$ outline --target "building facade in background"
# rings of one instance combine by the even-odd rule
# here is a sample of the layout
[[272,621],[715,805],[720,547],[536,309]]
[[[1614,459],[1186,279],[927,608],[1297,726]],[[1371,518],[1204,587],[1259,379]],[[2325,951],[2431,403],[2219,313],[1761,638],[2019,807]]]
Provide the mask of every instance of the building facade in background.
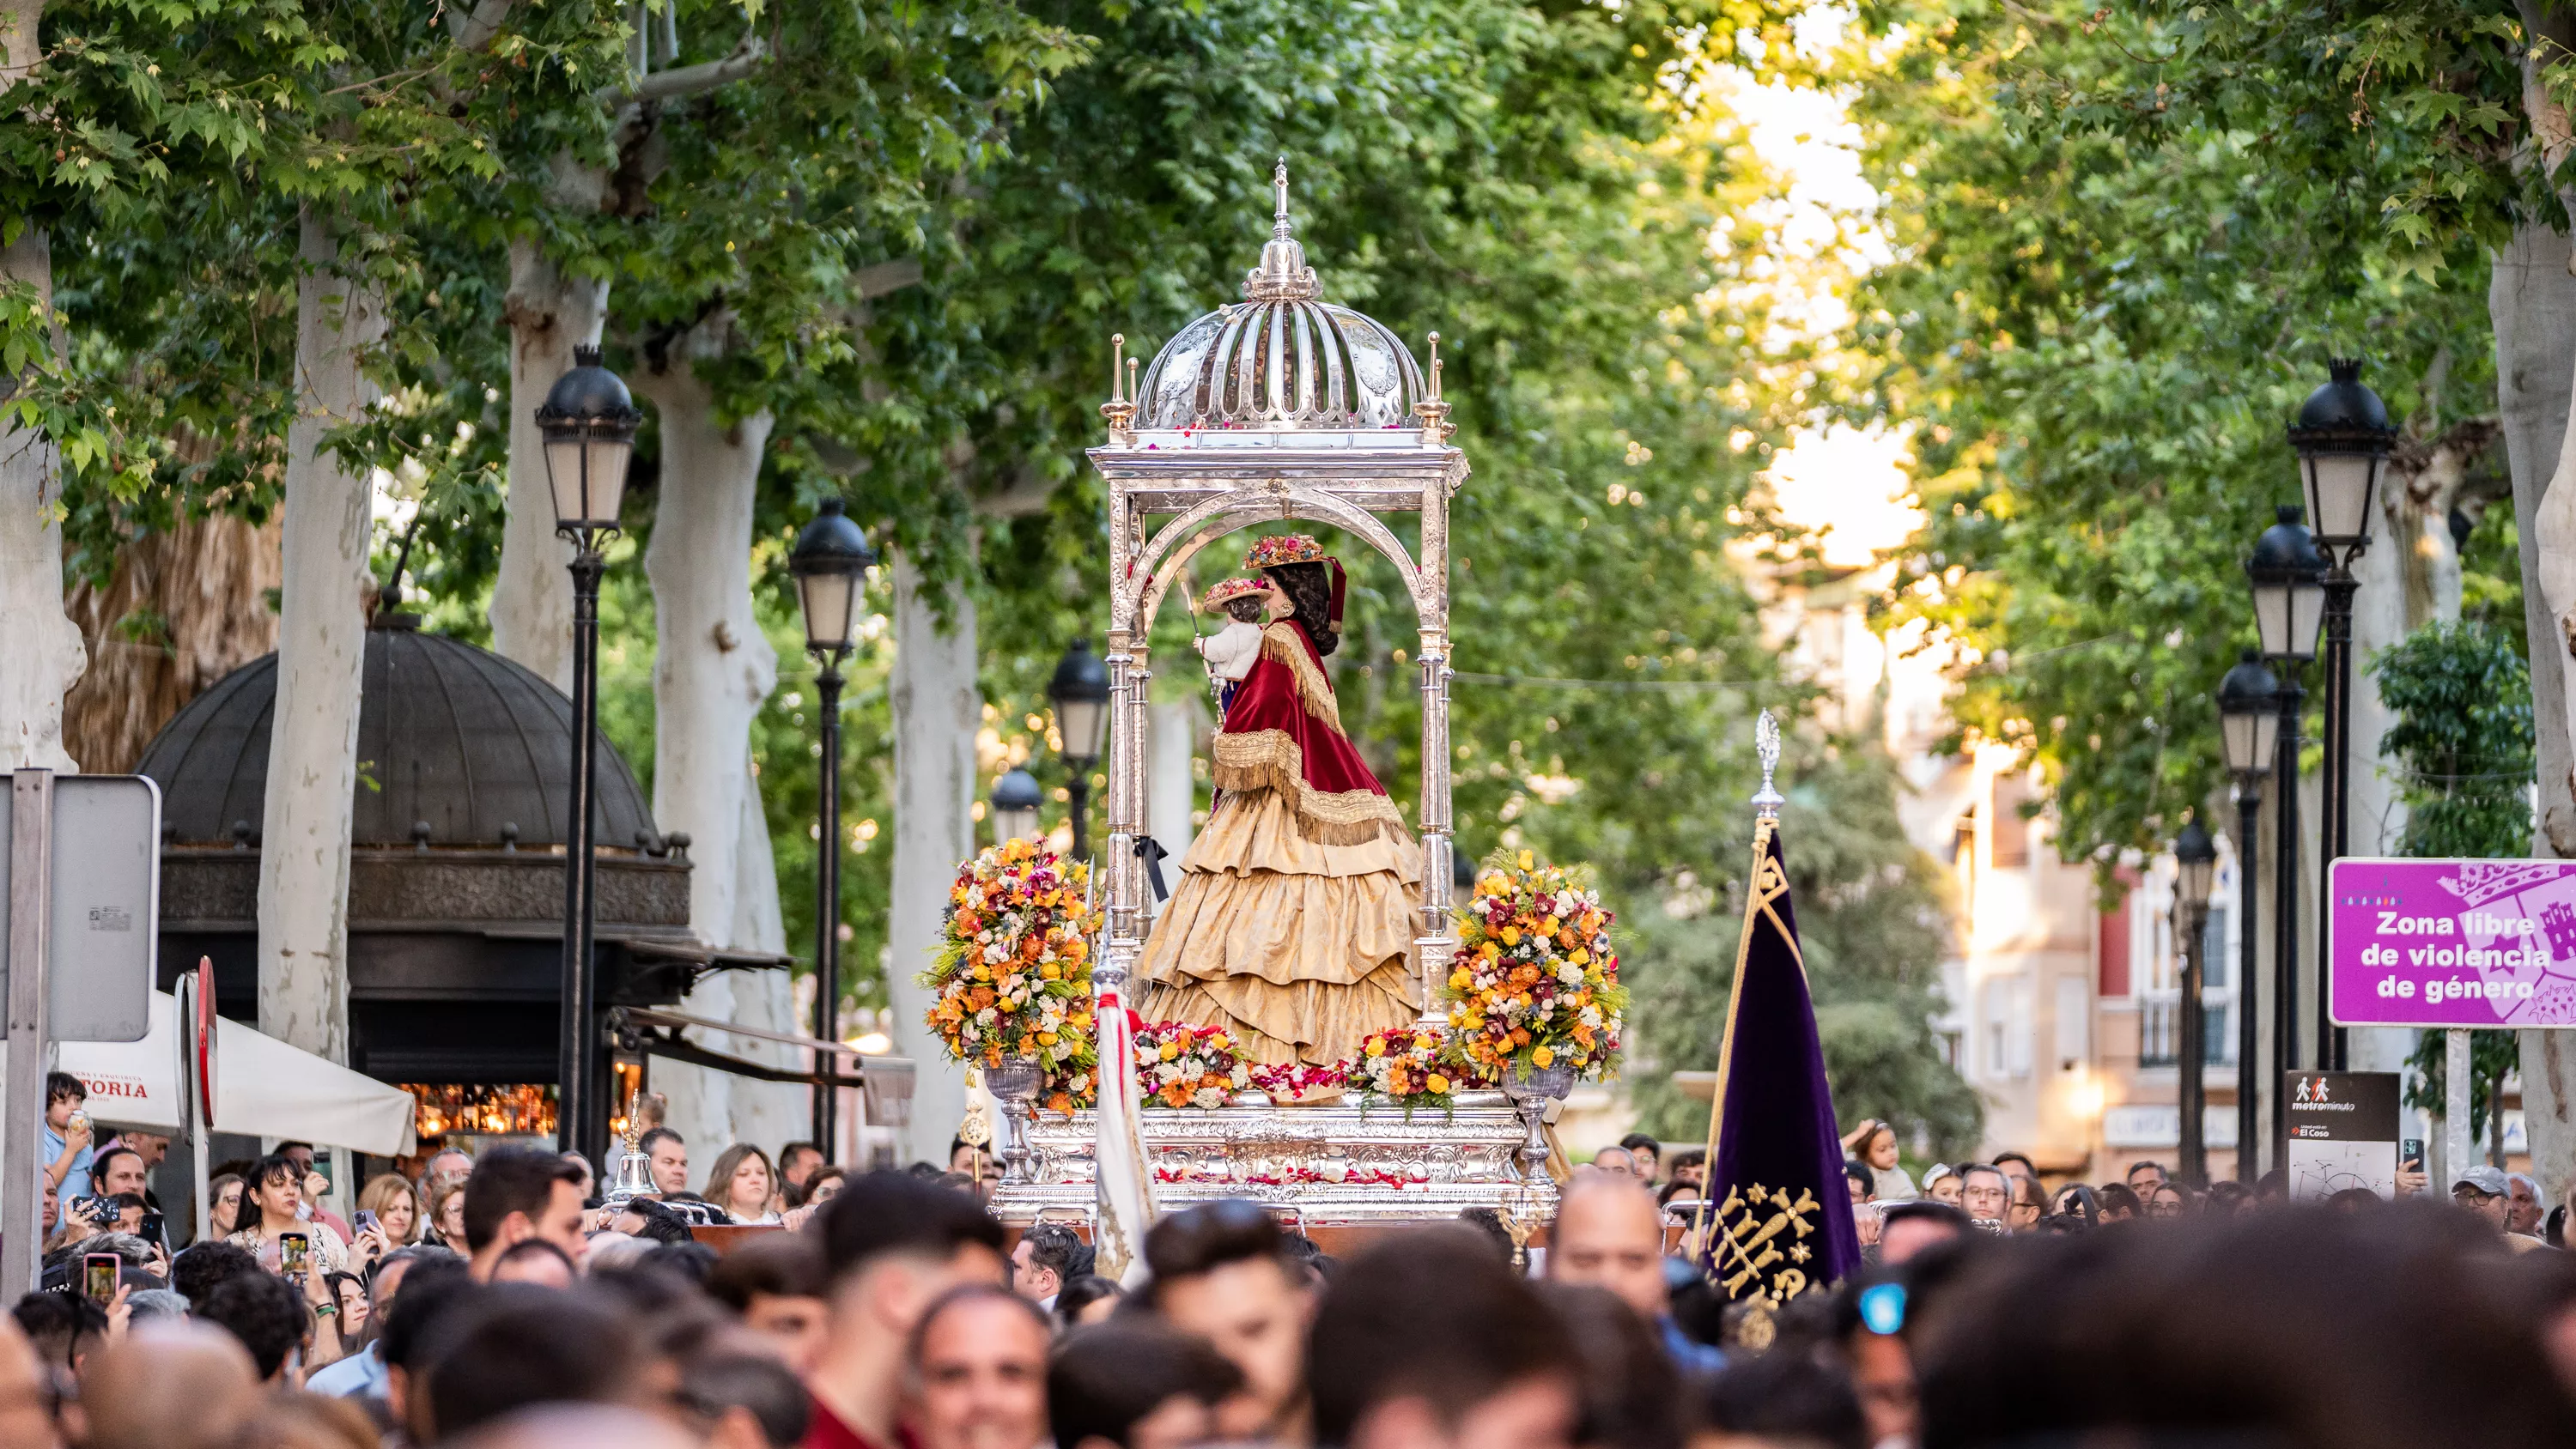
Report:
[[[2145,1157],[2171,1163],[2179,1142],[2179,951],[2171,859],[2125,859],[2102,880],[2092,864],[2061,861],[2042,782],[2009,741],[1943,751],[1956,729],[1945,705],[1956,657],[1906,628],[1883,638],[1869,624],[1866,605],[1888,585],[1884,567],[1775,587],[1765,617],[1793,669],[1832,691],[1827,723],[1848,732],[1876,732],[1911,788],[1899,807],[1911,842],[1948,868],[1954,887],[1952,953],[1942,969],[1947,1011],[1935,1024],[1952,1064],[1983,1099],[1987,1116],[1980,1156],[2019,1149],[2051,1175],[2100,1182]],[[2234,1175],[2236,1123],[2240,881],[2231,841],[2223,837],[2205,960],[2205,1138],[2212,1176]]]

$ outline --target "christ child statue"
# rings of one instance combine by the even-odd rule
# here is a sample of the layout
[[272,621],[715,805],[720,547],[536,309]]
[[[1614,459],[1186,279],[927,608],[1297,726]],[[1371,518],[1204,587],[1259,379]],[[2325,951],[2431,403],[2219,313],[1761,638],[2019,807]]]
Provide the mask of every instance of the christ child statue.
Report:
[[1200,606],[1203,611],[1220,612],[1231,621],[1213,635],[1198,639],[1195,646],[1219,688],[1217,699],[1220,714],[1230,705],[1239,686],[1261,657],[1265,616],[1280,596],[1267,578],[1235,577],[1212,586],[1202,598]]

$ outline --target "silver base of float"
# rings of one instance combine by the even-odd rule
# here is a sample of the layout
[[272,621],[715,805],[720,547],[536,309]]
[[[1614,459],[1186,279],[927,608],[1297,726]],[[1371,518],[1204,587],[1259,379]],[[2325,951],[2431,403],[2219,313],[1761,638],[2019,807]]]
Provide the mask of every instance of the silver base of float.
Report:
[[[1219,1199],[1245,1199],[1275,1207],[1289,1226],[1386,1226],[1454,1219],[1465,1208],[1492,1208],[1510,1221],[1533,1226],[1553,1220],[1559,1192],[1542,1167],[1524,1175],[1520,1154],[1526,1139],[1523,1117],[1501,1092],[1460,1092],[1452,1109],[1393,1105],[1357,1095],[1332,1104],[1279,1106],[1255,1090],[1216,1108],[1148,1108],[1139,1114],[1146,1159],[1163,1212]],[[1025,1125],[1025,1180],[1004,1182],[994,1192],[989,1207],[1004,1223],[1021,1228],[1039,1220],[1085,1223],[1095,1214],[1094,1114],[1086,1109],[1070,1115],[1035,1113]]]

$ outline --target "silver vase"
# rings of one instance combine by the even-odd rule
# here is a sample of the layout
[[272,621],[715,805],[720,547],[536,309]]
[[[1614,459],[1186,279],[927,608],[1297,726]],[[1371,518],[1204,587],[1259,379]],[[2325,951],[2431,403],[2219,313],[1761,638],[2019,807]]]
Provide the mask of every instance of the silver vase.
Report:
[[1546,1103],[1568,1096],[1576,1076],[1572,1065],[1558,1064],[1521,1074],[1506,1070],[1500,1088],[1521,1117],[1526,1136],[1518,1153],[1525,1178],[1535,1179],[1543,1171],[1548,1152],[1544,1132]]
[[1027,1115],[1042,1082],[1042,1070],[1036,1062],[1020,1061],[985,1067],[982,1074],[986,1089],[1003,1107],[1003,1138],[1001,1152],[1004,1184],[1018,1185],[1029,1181]]

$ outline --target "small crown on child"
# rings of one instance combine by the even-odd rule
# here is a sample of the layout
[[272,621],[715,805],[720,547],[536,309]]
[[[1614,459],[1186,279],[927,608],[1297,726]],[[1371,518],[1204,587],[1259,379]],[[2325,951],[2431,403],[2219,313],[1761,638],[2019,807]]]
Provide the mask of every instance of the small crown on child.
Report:
[[1222,581],[1208,588],[1200,599],[1200,611],[1216,611],[1232,600],[1265,593],[1272,587],[1266,579],[1247,577],[1234,577]]
[[1258,540],[1246,555],[1244,566],[1249,569],[1260,569],[1289,564],[1324,561],[1328,555],[1313,536],[1296,534],[1266,536]]

